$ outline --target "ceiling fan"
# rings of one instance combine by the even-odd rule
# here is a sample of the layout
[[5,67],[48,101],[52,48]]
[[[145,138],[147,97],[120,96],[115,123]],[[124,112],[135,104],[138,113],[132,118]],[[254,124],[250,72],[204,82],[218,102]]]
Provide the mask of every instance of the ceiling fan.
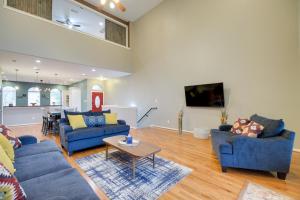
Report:
[[77,27],[77,28],[81,27],[81,25],[72,23],[68,17],[66,17],[65,21],[59,20],[55,20],[58,22],[62,24],[66,25],[70,28]]
[[116,6],[121,12],[125,12],[126,11],[126,7],[119,1],[121,0],[100,0],[100,4],[103,6],[107,4],[108,2],[111,9],[114,9]]

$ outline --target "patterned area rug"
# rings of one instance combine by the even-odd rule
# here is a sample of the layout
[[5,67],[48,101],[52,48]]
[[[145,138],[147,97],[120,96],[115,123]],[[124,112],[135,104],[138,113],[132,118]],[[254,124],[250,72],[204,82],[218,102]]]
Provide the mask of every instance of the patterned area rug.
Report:
[[105,153],[100,153],[76,160],[79,165],[85,172],[106,194],[110,199],[117,200],[152,200],[157,199],[164,193],[190,173],[192,170],[171,161],[156,156],[155,165],[154,169],[151,160],[142,160],[137,163],[136,174],[136,178],[132,180],[132,172],[129,163],[125,163],[130,159],[126,154],[117,151],[112,153],[114,158],[110,158],[107,162],[105,159]]
[[292,198],[288,197],[273,191],[260,185],[252,183],[248,183],[241,193],[239,199],[240,200],[292,200]]

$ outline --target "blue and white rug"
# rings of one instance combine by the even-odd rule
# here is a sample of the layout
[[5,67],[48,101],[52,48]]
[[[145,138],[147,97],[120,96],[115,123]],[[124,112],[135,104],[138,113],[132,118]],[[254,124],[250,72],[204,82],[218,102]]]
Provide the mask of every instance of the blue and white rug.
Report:
[[[128,162],[129,158],[126,154],[117,151],[112,153],[114,157],[107,160],[105,160],[105,153],[101,153],[75,160],[85,172],[106,194],[110,199],[117,200],[154,200],[159,198],[163,193],[167,191],[191,172],[191,169],[160,157],[156,156],[155,164],[155,168],[153,168],[152,161],[148,160],[142,160],[136,163],[136,178],[132,180],[132,173],[131,166]],[[127,161],[127,162],[122,162],[120,161]]]

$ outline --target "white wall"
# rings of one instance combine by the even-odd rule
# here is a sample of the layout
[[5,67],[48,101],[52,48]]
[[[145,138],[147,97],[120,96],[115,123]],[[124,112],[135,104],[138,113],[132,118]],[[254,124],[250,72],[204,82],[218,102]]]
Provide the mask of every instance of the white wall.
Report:
[[[184,129],[191,130],[196,127],[216,128],[219,124],[220,109],[190,108],[185,107],[184,90],[184,85],[220,82],[224,82],[229,119],[230,123],[239,117],[247,117],[256,113],[272,118],[283,118],[286,123],[286,127],[300,133],[299,116],[300,101],[299,94],[298,31],[297,0],[228,0],[224,1],[216,0],[189,0],[184,2],[180,0],[165,0],[161,5],[133,24],[132,41],[134,69],[135,73],[128,77],[107,81],[105,84],[106,100],[108,104],[127,105],[134,103],[138,106],[140,115],[151,106],[158,106],[159,110],[152,114],[146,123],[175,128],[177,127],[177,114],[181,107],[185,108],[184,122]],[[297,148],[300,148],[300,140],[297,136]]]
[[84,34],[67,29],[44,21],[39,19],[10,10],[3,7],[3,1],[0,1],[0,50],[10,51],[44,58],[52,59],[79,64],[127,72],[132,72],[132,67],[131,50],[88,36]]

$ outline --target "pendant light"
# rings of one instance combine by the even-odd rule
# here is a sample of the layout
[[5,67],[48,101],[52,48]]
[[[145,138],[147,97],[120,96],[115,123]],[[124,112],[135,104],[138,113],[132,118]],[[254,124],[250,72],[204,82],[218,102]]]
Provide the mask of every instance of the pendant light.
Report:
[[[36,83],[40,82],[39,81],[38,78],[39,72],[38,71],[34,72],[36,73]],[[41,91],[41,88],[40,90],[39,85],[36,86],[37,90]]]
[[[15,69],[15,74],[16,82],[18,82],[18,73],[19,69]],[[19,86],[17,84],[15,87],[16,90],[19,90]]]

